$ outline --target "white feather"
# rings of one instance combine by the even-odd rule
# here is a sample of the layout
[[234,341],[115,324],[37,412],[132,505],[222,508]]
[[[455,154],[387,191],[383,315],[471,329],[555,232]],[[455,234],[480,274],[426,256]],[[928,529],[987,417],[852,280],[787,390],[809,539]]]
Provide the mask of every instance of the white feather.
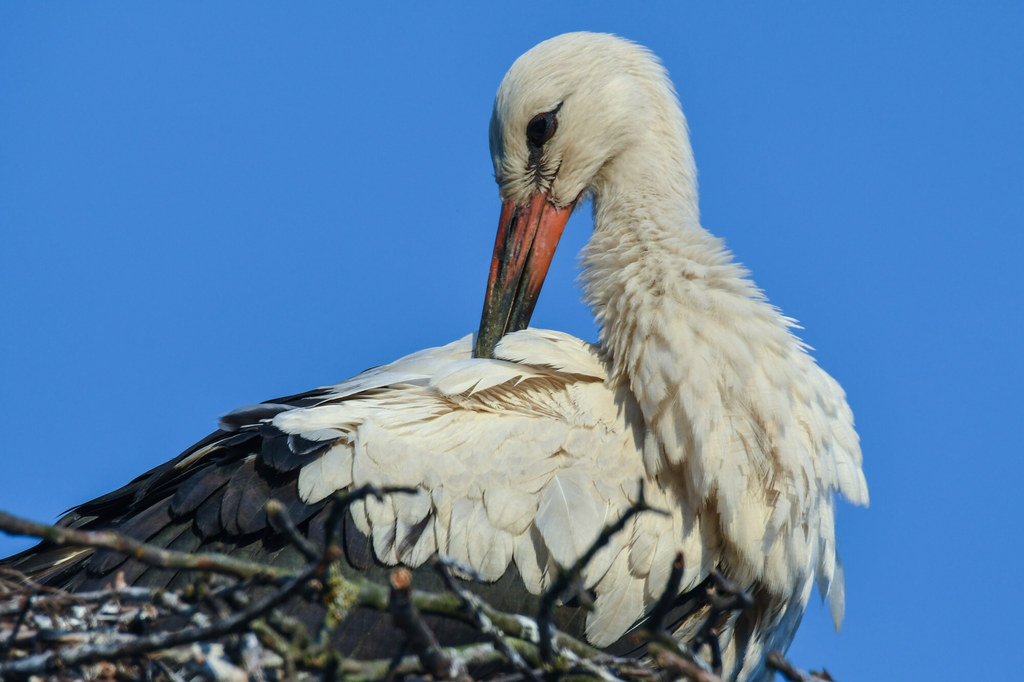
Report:
[[468,563],[487,580],[497,580],[507,569],[512,557],[514,541],[512,535],[505,531],[494,528],[488,521],[486,512],[480,504],[473,506],[466,531],[467,537]]
[[347,444],[333,446],[324,454],[314,462],[302,468],[299,474],[298,486],[301,499],[310,504],[316,503],[337,491],[347,489],[352,483],[352,447]]
[[523,492],[500,484],[500,486],[487,487],[484,491],[483,500],[488,520],[494,527],[508,532],[515,536],[522,535],[532,523],[536,514],[538,503],[536,495],[529,492]]
[[594,497],[593,488],[581,472],[566,470],[555,474],[541,492],[535,523],[556,562],[565,567],[571,566],[577,558],[583,554],[596,538],[602,528],[604,517],[603,510]]
[[495,357],[515,363],[527,363],[534,366],[547,367],[562,373],[591,377],[602,381],[606,376],[606,368],[595,355],[592,345],[565,333],[548,330],[534,330],[530,333],[514,333],[504,336],[499,342],[495,350]]
[[514,539],[513,554],[514,560],[526,587],[532,594],[539,594],[549,586],[551,577],[551,562],[550,555],[539,532],[534,526],[529,531],[518,536]]
[[845,572],[841,561],[837,555],[835,559],[835,567],[829,591],[829,601],[831,614],[836,631],[840,632],[845,613]]
[[612,643],[643,614],[644,606],[643,581],[630,575],[625,557],[614,562],[599,585],[593,611],[587,618],[586,633],[589,640],[597,646],[607,646]]

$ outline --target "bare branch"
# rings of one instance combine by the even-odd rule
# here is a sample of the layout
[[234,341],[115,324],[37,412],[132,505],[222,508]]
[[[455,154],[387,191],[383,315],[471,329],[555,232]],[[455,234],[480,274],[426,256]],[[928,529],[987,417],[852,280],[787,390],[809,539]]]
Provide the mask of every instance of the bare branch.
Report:
[[461,662],[446,655],[442,652],[437,639],[415,607],[411,598],[412,572],[405,568],[397,568],[390,573],[391,590],[388,608],[396,625],[406,634],[409,644],[418,657],[427,673],[437,679],[447,680],[454,679],[468,679],[468,674]]
[[677,553],[674,560],[664,591],[647,617],[647,627],[655,631],[663,631],[663,622],[679,592],[680,584],[684,569],[684,559],[682,553]]
[[826,671],[808,673],[793,666],[784,656],[780,651],[770,651],[766,657],[766,663],[768,668],[778,672],[791,682],[833,682],[831,675]]
[[693,661],[658,643],[651,643],[650,648],[651,655],[659,666],[683,676],[696,682],[722,682],[722,677],[706,670]]
[[275,499],[269,499],[264,507],[273,528],[284,535],[300,552],[308,561],[315,562],[321,559],[322,553],[314,544],[302,536],[292,519],[287,515],[281,502]]
[[540,678],[536,674],[526,663],[518,652],[510,646],[485,612],[482,600],[474,594],[460,585],[451,574],[448,563],[448,559],[436,554],[433,559],[433,564],[445,583],[447,588],[457,596],[479,629],[515,669],[519,671],[529,680],[533,682],[540,682]]
[[147,544],[113,531],[95,531],[79,530],[37,523],[0,511],[0,531],[13,535],[36,537],[59,546],[76,546],[114,550],[151,565],[166,568],[199,570],[268,582],[287,575],[288,571],[264,564],[246,561],[215,553],[203,553],[189,554],[170,550]]

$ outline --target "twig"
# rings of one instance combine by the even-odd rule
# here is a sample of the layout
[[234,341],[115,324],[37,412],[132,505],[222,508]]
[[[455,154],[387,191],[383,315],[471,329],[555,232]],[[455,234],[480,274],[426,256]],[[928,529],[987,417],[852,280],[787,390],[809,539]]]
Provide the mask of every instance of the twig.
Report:
[[676,554],[664,591],[650,612],[647,618],[647,627],[655,631],[663,631],[663,622],[678,595],[681,580],[684,570],[684,559],[681,552]]
[[649,651],[659,666],[666,668],[697,682],[721,682],[721,677],[702,668],[698,664],[657,642],[652,642],[649,646]]
[[716,591],[709,593],[709,602],[714,608],[725,611],[749,608],[753,603],[753,599],[739,584],[726,578],[717,569],[712,571],[710,575]]
[[173,682],[184,682],[183,678],[172,670],[162,661],[158,659],[154,659],[152,663],[159,667],[164,674]]
[[442,578],[448,589],[458,597],[478,628],[491,642],[498,652],[502,654],[513,667],[533,682],[540,682],[540,678],[536,674],[517,652],[507,643],[490,618],[486,615],[482,601],[479,597],[460,585],[452,575],[449,569],[449,559],[440,555],[435,555],[432,560],[434,566]]
[[256,619],[250,625],[251,631],[255,633],[260,642],[279,655],[283,660],[287,679],[293,678],[297,664],[302,664],[306,667],[312,665],[307,659],[308,653],[296,646],[262,619]]
[[820,682],[824,681],[829,682],[833,680],[830,674],[826,671],[808,673],[793,666],[784,656],[780,651],[772,651],[767,654],[765,661],[768,668],[778,672],[791,682]]
[[[396,679],[412,675],[421,676],[425,672],[421,662],[417,656],[407,656],[396,661],[385,659],[362,660],[346,659],[340,666],[340,671],[345,677],[346,682],[367,682],[383,680],[390,672]],[[448,657],[464,661],[467,666],[476,667],[503,662],[503,657],[488,644],[479,643],[455,647],[442,647],[441,652]]]
[[468,676],[464,666],[458,660],[447,656],[442,652],[437,638],[424,621],[415,607],[411,598],[412,573],[405,567],[393,570],[390,575],[391,589],[388,608],[397,627],[406,634],[409,644],[421,662],[425,671],[436,679],[460,679]]
[[748,608],[753,604],[753,600],[738,584],[724,577],[716,568],[710,574],[711,583],[708,587],[706,596],[710,609],[708,616],[690,644],[691,650],[696,653],[703,645],[707,644],[711,651],[711,665],[713,672],[717,675],[721,675],[723,664],[719,639],[718,622],[719,616],[723,613],[729,611]]
[[114,550],[150,565],[166,568],[201,570],[267,582],[289,575],[288,570],[213,553],[203,553],[189,554],[165,549],[144,543],[114,531],[93,531],[79,530],[37,523],[0,511],[0,530],[8,534],[36,537],[59,546],[78,546]]
[[[132,586],[75,593],[60,591],[43,596],[39,596],[32,592],[34,607],[45,608],[70,602],[81,604],[112,601],[131,601],[150,602],[178,613],[184,613],[191,610],[176,593],[163,588],[153,588]],[[22,605],[12,604],[0,604],[0,616],[9,615],[18,611]]]
[[269,499],[265,505],[265,509],[274,529],[283,534],[300,552],[308,561],[316,562],[321,559],[322,553],[313,543],[301,535],[292,519],[287,515],[281,502],[275,499]]

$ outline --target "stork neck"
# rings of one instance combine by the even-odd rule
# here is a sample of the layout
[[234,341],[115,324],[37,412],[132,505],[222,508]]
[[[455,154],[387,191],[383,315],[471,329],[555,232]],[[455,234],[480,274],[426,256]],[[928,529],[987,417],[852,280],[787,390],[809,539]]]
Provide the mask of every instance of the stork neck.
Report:
[[711,289],[737,294],[751,301],[760,297],[743,268],[735,263],[721,240],[700,227],[694,165],[686,137],[679,134],[666,138],[675,144],[665,144],[665,131],[652,131],[651,144],[635,145],[612,161],[594,186],[594,233],[582,256],[584,295],[601,325],[600,338],[603,349],[610,357],[614,374],[634,385],[655,374],[664,375],[666,355],[677,357],[692,351],[675,345],[684,344],[688,335],[668,332],[682,325],[694,328],[716,312],[708,308]]

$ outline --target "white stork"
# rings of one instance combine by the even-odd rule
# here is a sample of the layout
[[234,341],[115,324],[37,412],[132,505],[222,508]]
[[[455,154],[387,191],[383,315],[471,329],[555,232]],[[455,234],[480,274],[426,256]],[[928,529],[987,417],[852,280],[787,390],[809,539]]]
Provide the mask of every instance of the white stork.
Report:
[[[538,44],[514,63],[497,91],[490,127],[490,150],[503,204],[480,332],[440,348],[424,350],[324,389],[231,412],[212,436],[123,488],[79,507],[62,522],[88,528],[117,528],[136,537],[177,549],[215,548],[283,557],[282,543],[274,544],[263,505],[271,495],[283,499],[304,530],[315,538],[325,499],[334,492],[365,484],[413,486],[421,493],[355,503],[347,528],[347,560],[357,568],[403,564],[416,568],[435,552],[447,554],[518,595],[543,591],[558,564],[570,565],[608,524],[634,503],[641,480],[649,503],[670,513],[637,515],[584,570],[583,583],[596,596],[584,633],[598,647],[618,641],[659,597],[677,552],[685,559],[680,592],[692,591],[716,568],[752,592],[756,605],[728,623],[721,637],[727,678],[765,680],[764,653],[789,645],[815,583],[840,625],[845,592],[834,532],[835,492],[858,505],[869,501],[857,438],[844,393],[792,333],[793,321],[772,307],[720,241],[700,226],[695,167],[684,117],[664,68],[645,48],[611,35],[572,32]],[[594,232],[582,255],[584,297],[601,323],[600,340],[594,345],[560,332],[526,328],[564,224],[575,206],[587,197],[593,198]],[[79,588],[121,570],[134,582],[164,585],[177,577],[108,553],[42,547],[19,557],[20,564],[57,583]],[[352,650],[366,651],[365,637],[348,642]]]

